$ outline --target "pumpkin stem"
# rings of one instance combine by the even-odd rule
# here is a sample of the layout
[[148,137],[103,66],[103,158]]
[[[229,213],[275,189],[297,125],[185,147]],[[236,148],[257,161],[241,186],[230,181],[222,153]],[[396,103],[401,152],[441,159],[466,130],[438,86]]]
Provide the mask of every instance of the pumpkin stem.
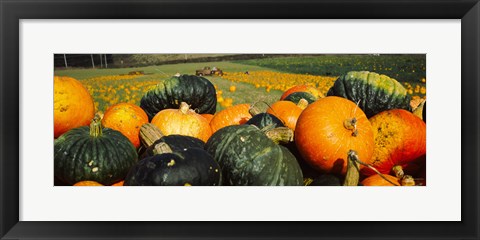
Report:
[[307,107],[309,103],[308,102],[306,99],[302,98],[302,100],[301,98],[297,104],[297,106],[303,110]]
[[356,137],[358,135],[358,131],[356,125],[357,121],[358,120],[354,117],[350,119],[346,119],[343,124],[345,128],[352,131],[352,136]]
[[149,147],[154,144],[154,142],[160,139],[160,138],[164,136],[162,132],[154,124],[150,123],[146,123],[141,126],[140,133],[139,132],[141,142],[145,147]]
[[253,103],[251,106],[250,104],[249,111],[249,112],[252,117],[258,114],[262,113]]
[[187,114],[190,108],[190,104],[189,106],[186,102],[181,102],[179,110],[184,114]]
[[[394,183],[388,179],[380,172],[374,167],[371,165],[362,161],[358,158],[358,156],[355,151],[352,150],[350,150],[349,155],[349,163],[350,161],[350,152],[352,152],[352,151],[356,154],[354,156],[352,153],[352,157],[351,159],[362,165],[363,165],[371,169],[375,172],[382,178],[393,185],[399,185]],[[349,171],[348,166],[348,162],[347,165],[347,176]]]
[[268,138],[277,144],[286,143],[292,142],[294,138],[294,134],[293,130],[287,127],[268,128],[270,126],[267,126],[262,130]]
[[173,151],[169,146],[168,144],[164,142],[159,142],[161,143],[156,144],[152,151],[156,155],[158,155],[166,153],[173,153]]
[[90,136],[94,137],[98,137],[102,136],[102,129],[101,116],[97,113],[93,119],[92,120],[90,124]]
[[404,175],[401,180],[401,186],[415,186],[415,181],[413,177],[409,175]]
[[402,179],[404,176],[404,172],[402,166],[398,165],[396,165],[392,168],[392,172],[393,171],[395,176],[400,179]]
[[358,163],[359,162],[357,152],[353,150],[350,150],[347,155],[347,170],[343,185],[344,186],[357,186],[358,184],[360,175]]

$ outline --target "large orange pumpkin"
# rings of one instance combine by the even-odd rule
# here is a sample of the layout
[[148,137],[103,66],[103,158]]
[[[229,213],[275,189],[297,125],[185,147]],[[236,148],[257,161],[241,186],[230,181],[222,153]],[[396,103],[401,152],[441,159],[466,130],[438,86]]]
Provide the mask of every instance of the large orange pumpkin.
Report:
[[267,113],[271,114],[283,121],[284,125],[293,130],[295,130],[296,123],[298,118],[302,112],[306,107],[308,104],[307,100],[301,99],[298,104],[296,104],[290,101],[278,101],[273,104],[267,109]]
[[306,92],[311,94],[318,99],[319,98],[323,98],[324,96],[319,90],[312,86],[306,85],[297,85],[285,91],[282,95],[280,99],[280,100],[284,100],[286,97],[295,92]]
[[295,131],[295,140],[297,148],[304,159],[311,165],[316,168],[326,172],[339,173],[346,174],[347,159],[349,151],[354,150],[361,161],[369,161],[373,154],[374,146],[373,130],[371,125],[363,111],[354,103],[348,99],[331,96],[322,98],[311,104],[303,111],[298,119]]
[[[375,143],[375,150],[371,160],[365,160],[382,173],[389,174],[393,169],[393,167],[397,166],[405,168],[409,163],[426,154],[426,125],[421,119],[410,112],[402,109],[394,109],[381,112],[370,119],[374,133]],[[365,168],[361,171],[367,175],[375,174],[372,170]],[[397,167],[395,169],[402,169]]]
[[239,104],[227,108],[221,111],[216,113],[210,122],[210,125],[213,133],[222,128],[227,126],[234,125],[238,125],[246,123],[252,116],[249,112],[250,106],[249,104]]
[[206,142],[212,134],[212,132],[207,119],[202,116],[194,111],[195,110],[190,109],[188,103],[182,102],[179,109],[165,109],[157,113],[152,120],[151,123],[157,126],[164,135],[176,134],[194,137]]
[[109,128],[119,131],[129,139],[136,148],[140,147],[140,142],[139,135],[140,129],[143,124],[148,123],[148,117],[146,113],[140,107],[130,103],[120,103],[112,106],[108,108],[103,117],[102,122],[103,126]]
[[81,181],[76,183],[72,186],[104,186],[104,185],[95,181]]
[[88,126],[93,118],[95,113],[95,108],[93,99],[86,88],[82,85],[80,81],[70,77],[64,77],[54,76],[54,136],[55,138],[72,129],[82,126]]

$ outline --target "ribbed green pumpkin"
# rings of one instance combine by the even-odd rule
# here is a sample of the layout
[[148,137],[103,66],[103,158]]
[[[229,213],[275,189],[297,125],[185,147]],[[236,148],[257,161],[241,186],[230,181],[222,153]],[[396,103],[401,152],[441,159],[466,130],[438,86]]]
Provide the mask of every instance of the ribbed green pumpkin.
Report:
[[246,124],[254,125],[258,127],[260,129],[262,129],[268,126],[273,128],[278,127],[284,127],[284,125],[282,121],[273,115],[272,114],[264,113],[259,113],[254,116],[245,123]]
[[124,179],[130,168],[136,163],[138,158],[135,147],[128,139],[118,131],[107,128],[102,128],[100,118],[95,118],[89,126],[76,128],[71,130],[57,138],[54,143],[54,175],[56,179],[68,185],[72,185],[80,181],[89,180],[98,182],[104,185],[110,185]]
[[182,150],[168,153],[158,154],[140,160],[130,171],[125,179],[124,186],[217,186],[221,184],[221,171],[219,166],[209,154],[204,149],[196,148],[190,148]]
[[215,114],[217,101],[215,88],[211,82],[205,78],[192,75],[182,75],[178,77],[174,77],[162,80],[156,85],[156,87],[148,91],[141,99],[140,106],[147,114],[150,120],[160,111],[164,109],[178,109],[182,101],[190,105],[190,108],[201,114],[206,113]]
[[294,92],[282,100],[285,100],[290,101],[296,104],[303,98],[303,99],[307,100],[308,104],[310,104],[316,101],[317,99],[315,96],[307,92]]
[[284,147],[276,144],[271,140],[261,131],[257,127],[245,124],[225,127],[215,132],[207,142],[205,148],[214,158],[219,164],[222,170],[223,180],[224,185],[245,186],[286,186],[290,185],[299,186],[303,184],[303,176],[300,168],[294,156]]
[[377,73],[365,71],[352,71],[340,77],[335,81],[334,86],[329,89],[327,96],[337,96],[346,98],[356,103],[359,103],[359,106],[369,118],[376,114],[389,109],[403,109],[411,111],[410,103],[411,97],[407,94],[407,90],[396,80],[385,75],[381,75]]

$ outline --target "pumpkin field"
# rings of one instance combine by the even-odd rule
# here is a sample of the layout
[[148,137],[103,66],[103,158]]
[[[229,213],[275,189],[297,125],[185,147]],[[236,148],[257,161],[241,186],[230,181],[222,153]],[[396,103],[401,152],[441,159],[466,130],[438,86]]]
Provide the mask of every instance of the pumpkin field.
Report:
[[426,186],[426,55],[340,55],[306,56],[293,56],[231,61],[183,63],[123,68],[69,68],[55,69],[54,86],[54,179],[57,186],[307,186]]

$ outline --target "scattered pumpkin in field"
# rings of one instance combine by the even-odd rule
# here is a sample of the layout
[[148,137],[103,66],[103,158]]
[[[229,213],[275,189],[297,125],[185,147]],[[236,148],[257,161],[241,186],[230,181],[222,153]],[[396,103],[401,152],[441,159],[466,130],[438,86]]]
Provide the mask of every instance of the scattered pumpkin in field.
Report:
[[348,152],[351,150],[356,151],[361,161],[369,161],[373,154],[374,146],[374,137],[372,127],[362,110],[353,102],[344,98],[331,96],[322,98],[311,104],[303,111],[298,119],[295,131],[295,142],[298,150],[302,156],[309,164],[318,169],[327,172],[346,174]]
[[76,183],[72,186],[104,186],[104,185],[99,183],[95,181],[81,181]]
[[211,128],[213,133],[224,127],[232,125],[237,125],[246,123],[252,116],[249,112],[250,104],[239,104],[227,108],[221,111],[216,113],[210,123]]
[[110,185],[124,179],[128,171],[137,161],[137,153],[132,143],[122,134],[118,131],[108,128],[103,128],[99,118],[95,117],[92,121],[89,128],[86,126],[73,129],[62,135],[54,141],[54,174],[55,178],[64,183],[70,185],[86,180],[99,182],[104,185]]
[[231,92],[235,92],[236,91],[236,87],[237,86],[233,85],[229,87],[229,91]]
[[187,103],[182,102],[179,109],[165,109],[156,114],[151,123],[157,126],[163,134],[167,135],[176,134],[195,137],[202,140],[206,142],[211,135],[212,131],[208,122],[205,118],[191,109]]
[[[371,159],[365,159],[364,161],[370,164],[382,173],[387,174],[395,170],[395,176],[400,177],[404,176],[402,168],[406,167],[409,163],[426,154],[426,126],[424,122],[412,113],[402,109],[395,109],[382,112],[374,116],[370,120],[374,134],[375,144],[375,150]],[[370,175],[375,174],[370,169],[364,168],[362,172],[366,175]]]
[[84,126],[88,126],[95,113],[95,108],[92,96],[89,93],[79,80],[69,77],[64,77],[54,76],[54,137],[57,138],[64,133],[74,128]]
[[267,109],[267,113],[271,114],[275,116],[284,122],[285,126],[289,127],[290,129],[295,130],[296,124],[297,124],[297,120],[304,109],[307,107],[308,103],[305,99],[301,99],[298,103],[299,104],[296,104],[290,101],[278,101],[271,105],[271,107]]
[[140,145],[139,136],[140,128],[143,124],[148,123],[148,117],[144,111],[139,107],[133,104],[129,103],[120,103],[112,106],[106,111],[102,119],[102,123],[104,127],[113,129],[119,131],[127,137],[137,149]]

